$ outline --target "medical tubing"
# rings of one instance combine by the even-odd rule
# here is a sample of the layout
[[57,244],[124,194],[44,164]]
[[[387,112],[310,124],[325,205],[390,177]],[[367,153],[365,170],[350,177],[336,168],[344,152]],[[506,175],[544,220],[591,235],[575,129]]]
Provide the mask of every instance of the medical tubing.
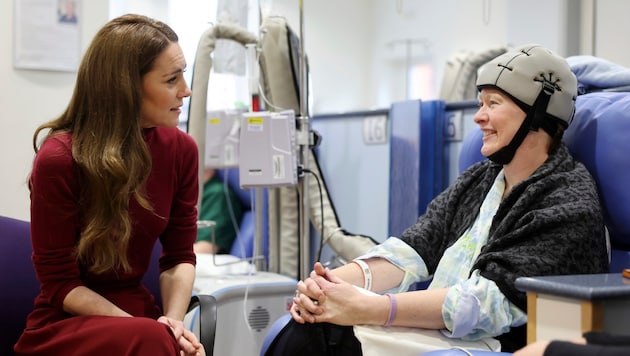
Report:
[[238,241],[239,246],[240,250],[242,256],[245,256],[245,248],[243,242],[240,238],[240,228],[236,218],[232,204],[231,198],[229,194],[229,189],[228,180],[229,170],[225,170],[224,189],[224,193],[226,201],[228,206],[228,210],[233,228],[236,234],[235,241]]

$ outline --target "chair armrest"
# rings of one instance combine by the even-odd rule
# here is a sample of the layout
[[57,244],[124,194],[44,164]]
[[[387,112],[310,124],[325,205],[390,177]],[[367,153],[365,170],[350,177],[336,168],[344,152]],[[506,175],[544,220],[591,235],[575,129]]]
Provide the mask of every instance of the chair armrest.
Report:
[[215,296],[207,295],[193,295],[188,308],[188,312],[189,312],[199,305],[199,340],[203,345],[207,355],[213,355],[215,335],[217,316],[217,306]]

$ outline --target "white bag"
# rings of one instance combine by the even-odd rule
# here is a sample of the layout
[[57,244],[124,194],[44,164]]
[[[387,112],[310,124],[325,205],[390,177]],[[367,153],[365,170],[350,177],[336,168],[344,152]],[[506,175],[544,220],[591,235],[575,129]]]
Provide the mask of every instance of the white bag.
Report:
[[416,356],[429,351],[448,349],[456,347],[466,349],[476,350],[497,351],[501,351],[501,346],[499,341],[493,338],[487,338],[476,341],[464,341],[460,339],[448,338],[442,334],[439,330],[433,330],[417,328],[392,326],[387,327],[379,326],[358,325],[353,327],[355,335],[361,343],[362,351],[364,356],[396,355],[397,356]]

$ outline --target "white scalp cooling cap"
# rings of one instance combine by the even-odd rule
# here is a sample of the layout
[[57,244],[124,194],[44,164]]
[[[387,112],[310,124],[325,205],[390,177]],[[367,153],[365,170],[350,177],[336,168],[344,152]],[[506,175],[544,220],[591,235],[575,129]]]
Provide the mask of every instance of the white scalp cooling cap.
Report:
[[547,88],[552,94],[546,109],[546,114],[560,120],[567,126],[572,120],[575,110],[575,101],[577,94],[577,80],[566,60],[544,47],[535,44],[531,44],[518,47],[498,56],[481,67],[477,80],[477,88],[480,90],[484,88],[496,88],[504,92],[520,103],[532,107],[542,89]]

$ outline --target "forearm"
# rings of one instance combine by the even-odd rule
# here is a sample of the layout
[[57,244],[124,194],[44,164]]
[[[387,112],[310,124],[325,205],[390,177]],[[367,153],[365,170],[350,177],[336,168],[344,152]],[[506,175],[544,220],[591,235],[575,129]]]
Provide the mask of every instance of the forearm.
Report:
[[102,296],[88,288],[83,286],[79,286],[71,290],[64,299],[63,304],[63,308],[65,312],[75,315],[93,315],[130,317],[131,315],[121,309]]
[[171,318],[179,320],[183,320],[189,304],[192,293],[192,289],[195,276],[195,269],[194,265],[187,263],[181,263],[170,269],[165,271],[160,274],[160,287],[163,304],[164,315]]
[[[360,299],[352,299],[345,301],[346,305],[342,308],[334,307],[343,318],[334,318],[330,322],[346,325],[385,325],[389,320],[391,314],[393,318],[390,325],[412,327],[428,329],[443,329],[445,325],[441,313],[441,307],[447,289],[437,289],[402,293],[391,295],[395,303],[393,312],[390,297],[383,295],[361,295],[356,297]],[[324,301],[324,308],[330,308],[326,301]]]
[[412,247],[398,238],[391,237],[382,243],[374,247],[364,255],[357,258],[357,260],[362,260],[367,262],[370,268],[373,279],[372,284],[370,289],[375,292],[384,293],[384,292],[397,293],[407,291],[413,283],[427,280],[430,276],[424,261]]
[[[394,265],[385,259],[381,258],[371,258],[363,260],[368,266],[372,280],[370,290],[375,291],[380,291],[389,289],[398,286],[401,282],[404,276],[404,272]],[[365,287],[365,276],[361,267],[357,263],[351,262],[332,271],[338,277],[351,284],[361,287]]]
[[442,308],[448,288],[442,289],[435,289],[401,293],[395,295],[397,307],[396,316],[393,321],[392,325],[423,328],[428,329],[444,329],[445,325],[442,314]]

